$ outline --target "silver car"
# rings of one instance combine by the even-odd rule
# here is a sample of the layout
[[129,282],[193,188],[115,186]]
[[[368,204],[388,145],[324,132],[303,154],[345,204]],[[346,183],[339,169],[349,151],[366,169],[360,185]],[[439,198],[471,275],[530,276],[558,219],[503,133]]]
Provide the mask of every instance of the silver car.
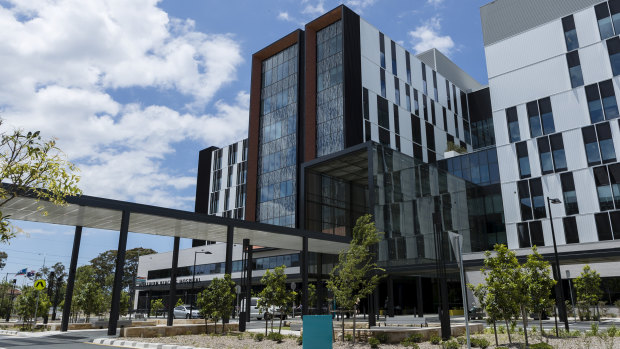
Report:
[[191,310],[191,315],[190,317],[190,312],[191,306],[189,305],[182,305],[174,308],[173,314],[175,319],[185,319],[196,318],[200,318],[201,316],[198,309],[195,308]]

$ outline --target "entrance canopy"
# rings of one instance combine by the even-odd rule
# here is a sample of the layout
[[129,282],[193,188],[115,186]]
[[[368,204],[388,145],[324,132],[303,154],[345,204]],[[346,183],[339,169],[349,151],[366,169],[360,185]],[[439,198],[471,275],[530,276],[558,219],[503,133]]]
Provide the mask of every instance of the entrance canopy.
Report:
[[84,196],[67,198],[67,205],[57,206],[52,203],[26,196],[17,197],[6,203],[2,208],[2,212],[10,219],[108,230],[119,231],[123,210],[129,213],[129,232],[223,242],[227,242],[227,227],[234,228],[234,243],[242,244],[243,239],[249,239],[252,245],[295,250],[302,250],[303,238],[308,238],[308,251],[332,254],[336,254],[347,247],[350,241],[348,237],[277,226],[160,207],[82,195]]

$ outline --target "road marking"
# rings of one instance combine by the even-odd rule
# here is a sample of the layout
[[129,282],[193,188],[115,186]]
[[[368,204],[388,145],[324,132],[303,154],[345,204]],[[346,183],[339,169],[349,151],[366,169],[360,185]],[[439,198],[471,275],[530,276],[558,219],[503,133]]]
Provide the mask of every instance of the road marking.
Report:
[[[82,342],[85,344],[96,345],[100,346],[113,347],[122,348],[126,348],[126,347],[111,345],[102,344],[89,342]],[[6,349],[4,348],[0,348],[1,349]]]

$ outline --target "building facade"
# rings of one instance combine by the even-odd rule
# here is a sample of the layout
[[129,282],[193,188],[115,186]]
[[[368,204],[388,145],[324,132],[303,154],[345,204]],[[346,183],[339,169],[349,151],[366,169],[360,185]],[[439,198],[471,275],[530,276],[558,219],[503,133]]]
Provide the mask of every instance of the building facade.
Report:
[[[552,253],[554,232],[563,266],[562,273],[575,278],[584,263],[591,263],[606,278],[620,277],[620,169],[615,151],[620,147],[620,128],[616,96],[620,91],[620,0],[606,1],[581,0],[523,1],[496,0],[480,8],[489,85],[481,85],[435,48],[420,54],[412,54],[345,6],[340,6],[253,54],[248,139],[225,148],[208,148],[201,152],[197,186],[196,211],[338,235],[350,235],[356,219],[364,213],[372,213],[378,229],[386,233],[377,250],[377,259],[389,276],[368,306],[385,307],[388,313],[437,312],[442,286],[438,280],[446,279],[449,287],[459,287],[457,268],[446,237],[448,230],[462,234],[469,282],[479,282],[483,252],[502,242],[522,256],[535,244],[544,255]],[[318,294],[335,256],[316,254],[311,257],[311,280],[316,281]],[[449,292],[449,305],[461,305],[460,292]],[[620,297],[620,290],[608,287],[609,302]],[[550,199],[559,199],[562,204],[551,204]],[[438,260],[446,261],[441,269]]]

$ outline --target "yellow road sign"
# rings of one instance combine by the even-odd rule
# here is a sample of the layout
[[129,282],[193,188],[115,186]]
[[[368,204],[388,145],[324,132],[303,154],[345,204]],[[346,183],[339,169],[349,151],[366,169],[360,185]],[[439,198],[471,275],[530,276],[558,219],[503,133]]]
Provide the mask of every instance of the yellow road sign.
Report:
[[42,290],[46,288],[46,281],[43,279],[38,279],[40,280],[36,280],[34,284],[35,289],[40,290]]

